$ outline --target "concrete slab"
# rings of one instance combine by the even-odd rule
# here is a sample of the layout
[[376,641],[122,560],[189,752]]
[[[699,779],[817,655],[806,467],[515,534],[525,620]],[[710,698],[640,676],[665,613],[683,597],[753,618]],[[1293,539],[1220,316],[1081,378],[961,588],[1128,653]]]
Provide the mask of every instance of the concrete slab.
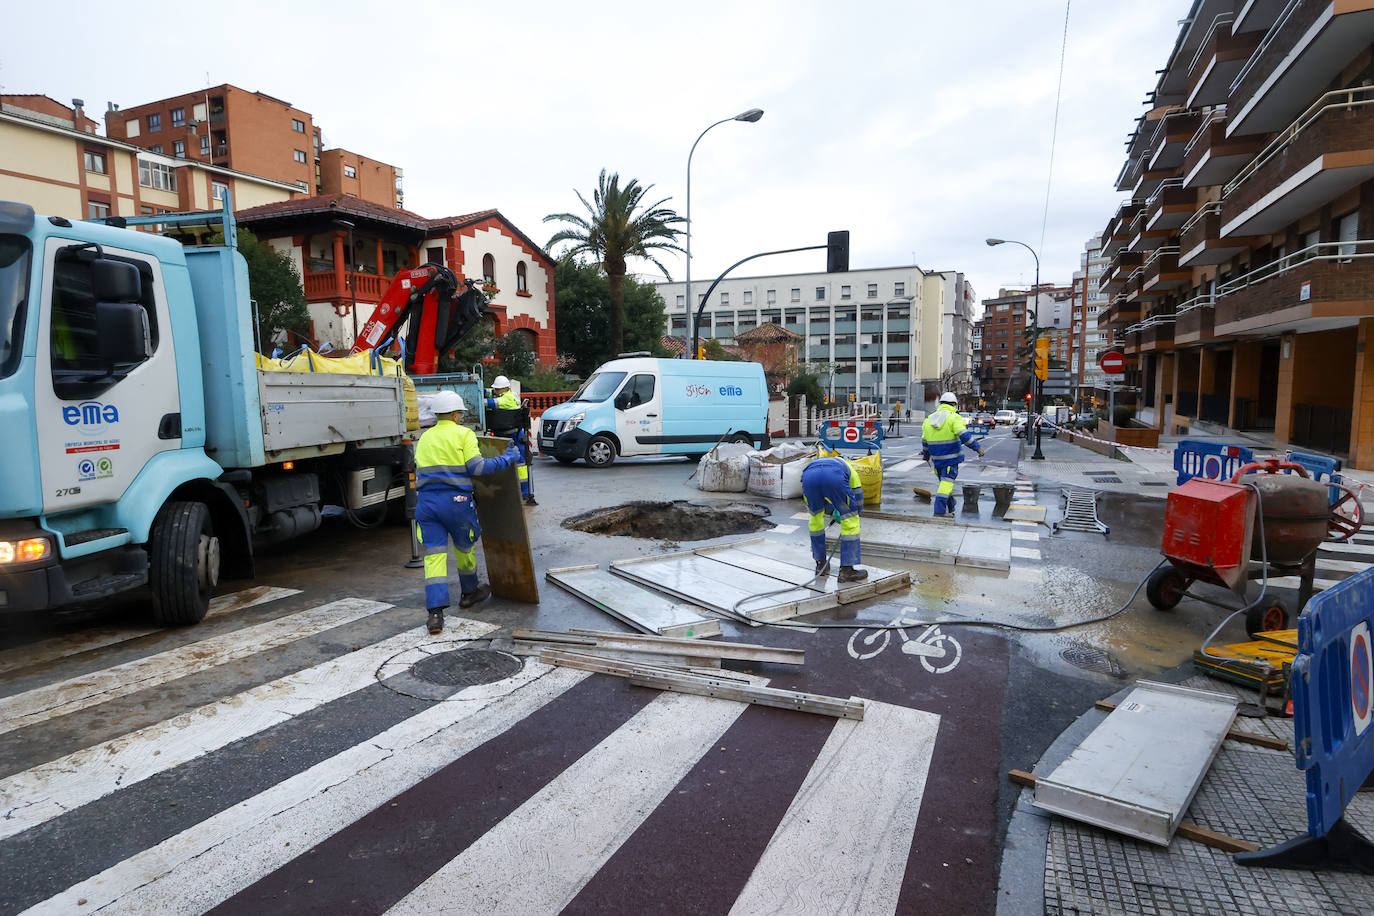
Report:
[[1010,532],[975,528],[965,530],[956,560],[956,565],[998,570],[1006,570],[1010,568],[1010,562],[1013,555]]
[[[901,517],[883,514],[877,517],[865,516],[862,520],[860,539],[865,554],[947,565],[961,565],[1000,570],[1010,569],[1011,537],[1009,530],[961,525],[945,519],[929,519],[918,517]],[[839,539],[833,528],[827,530],[828,542]]]
[[1011,522],[1018,521],[1041,522],[1045,521],[1047,514],[1047,507],[1019,504],[1011,504],[1003,515],[1004,520]]

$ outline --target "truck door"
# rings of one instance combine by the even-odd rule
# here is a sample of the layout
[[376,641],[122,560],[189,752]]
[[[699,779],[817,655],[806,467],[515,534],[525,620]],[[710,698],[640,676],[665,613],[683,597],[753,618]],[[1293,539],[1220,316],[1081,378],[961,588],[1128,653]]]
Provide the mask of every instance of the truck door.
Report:
[[616,423],[616,432],[621,444],[621,455],[635,455],[656,454],[664,450],[660,441],[662,434],[662,403],[661,394],[654,375],[649,373],[637,373],[628,378],[614,399]]
[[159,262],[152,256],[122,249],[104,248],[104,257],[136,265],[141,278],[141,304],[147,315],[151,354],[143,361],[110,364],[102,355],[92,267],[95,252],[79,243],[50,237],[45,250],[34,397],[42,474],[44,513],[56,513],[117,500],[155,453],[180,448],[181,430],[178,382],[168,306]]

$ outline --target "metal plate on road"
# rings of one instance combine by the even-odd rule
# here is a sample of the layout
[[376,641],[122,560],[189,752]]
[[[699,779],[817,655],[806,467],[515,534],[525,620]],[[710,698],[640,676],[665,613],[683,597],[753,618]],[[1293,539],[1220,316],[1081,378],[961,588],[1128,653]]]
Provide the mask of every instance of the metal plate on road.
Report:
[[[483,530],[481,539],[488,577],[493,595],[536,605],[540,600],[516,468],[512,467],[499,472],[472,478],[479,522]],[[510,440],[498,437],[479,436],[477,439],[483,458],[498,457],[504,453]]]

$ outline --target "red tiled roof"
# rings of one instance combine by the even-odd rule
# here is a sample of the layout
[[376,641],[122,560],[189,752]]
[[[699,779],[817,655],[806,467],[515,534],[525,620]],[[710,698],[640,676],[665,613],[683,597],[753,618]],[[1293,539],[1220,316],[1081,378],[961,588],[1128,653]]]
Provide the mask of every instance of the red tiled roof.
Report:
[[663,335],[660,339],[663,347],[671,356],[676,356],[682,353],[686,350],[687,344],[685,338],[669,335]]
[[735,340],[740,343],[768,343],[782,341],[800,341],[803,337],[777,324],[765,323],[745,332],[736,335]]

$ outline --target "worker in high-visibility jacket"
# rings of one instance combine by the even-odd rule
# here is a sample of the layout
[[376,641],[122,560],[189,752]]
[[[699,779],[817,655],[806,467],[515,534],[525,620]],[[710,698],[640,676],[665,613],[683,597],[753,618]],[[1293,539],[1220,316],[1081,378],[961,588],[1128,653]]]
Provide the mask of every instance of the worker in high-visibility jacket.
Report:
[[838,457],[822,457],[813,461],[803,469],[801,480],[803,496],[808,509],[811,550],[818,577],[828,572],[828,558],[825,541],[825,522],[828,515],[837,514],[840,522],[840,553],[841,567],[837,578],[840,583],[863,581],[869,576],[867,570],[858,567],[860,560],[860,513],[863,503],[863,489],[858,473],[846,459]]
[[490,597],[490,587],[479,583],[474,548],[481,533],[475,506],[472,478],[517,466],[521,457],[518,449],[512,444],[502,456],[482,458],[474,431],[458,423],[465,406],[461,396],[447,390],[436,393],[431,404],[438,422],[422,434],[415,450],[417,500],[414,517],[424,554],[425,592],[429,633],[442,633],[444,622],[443,613],[450,603],[449,588],[451,581],[447,567],[448,541],[452,538],[461,589],[460,608],[468,608]]
[[984,451],[976,442],[959,413],[957,396],[950,391],[941,395],[938,409],[925,419],[922,428],[923,449],[922,458],[929,460],[939,480],[933,511],[934,516],[954,516],[954,481],[957,477],[959,465],[963,459],[961,447],[966,447],[982,456]]
[[[531,447],[528,429],[517,427],[506,429],[491,429],[492,434],[510,437],[521,451],[522,459],[518,469],[522,497],[526,505],[533,506],[539,505],[532,494],[529,479],[529,466],[531,458]],[[486,409],[501,409],[520,410],[521,406],[519,399],[511,392],[509,379],[503,375],[499,375],[494,379],[490,395],[485,400]]]

